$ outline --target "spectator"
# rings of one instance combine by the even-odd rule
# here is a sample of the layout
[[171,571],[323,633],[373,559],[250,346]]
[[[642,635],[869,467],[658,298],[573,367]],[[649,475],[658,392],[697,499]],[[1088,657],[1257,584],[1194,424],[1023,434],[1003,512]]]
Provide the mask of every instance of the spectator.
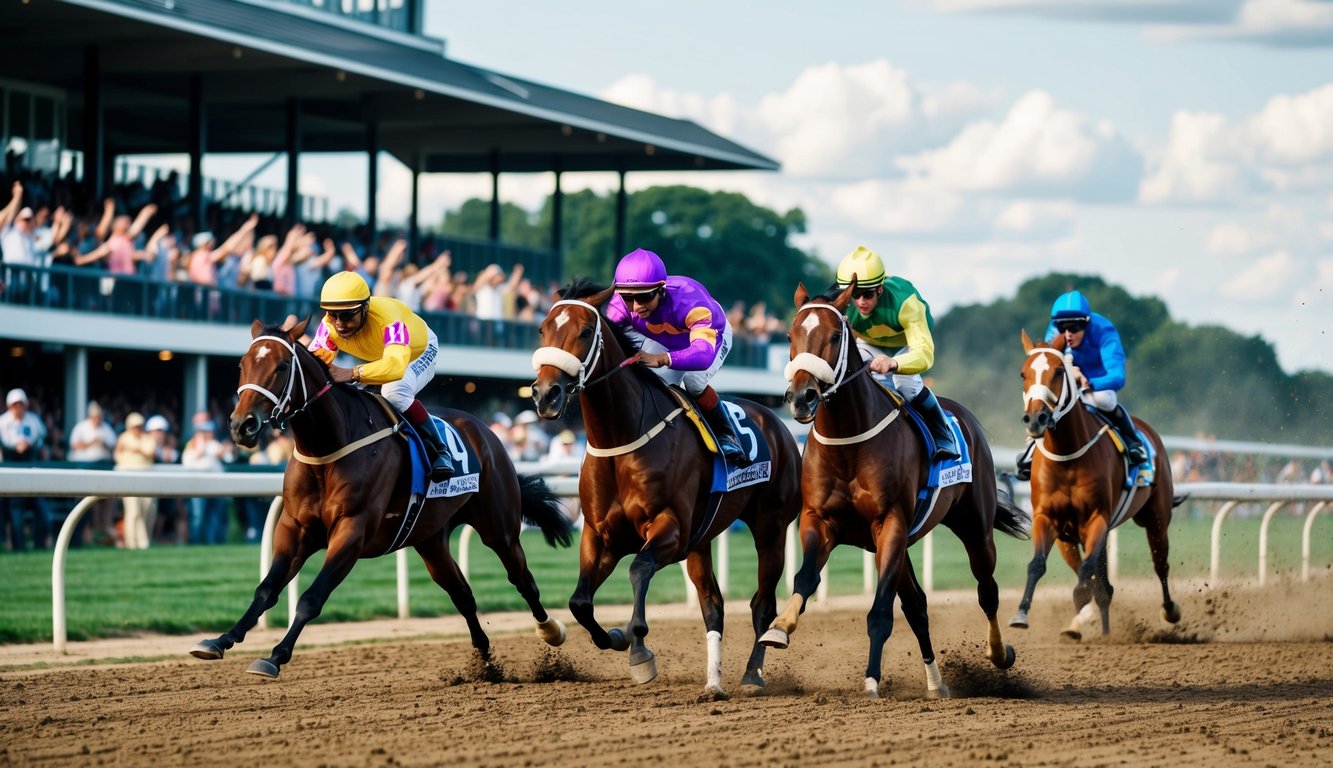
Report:
[[[45,442],[47,432],[41,418],[30,410],[28,398],[23,389],[15,388],[8,392],[6,398],[6,411],[0,415],[0,457],[5,462],[18,462],[29,463],[45,460]],[[6,518],[9,528],[10,546],[15,552],[27,549],[27,538],[23,532],[30,516],[31,541],[34,548],[43,549],[50,545],[50,525],[48,508],[45,499],[30,497],[12,497],[7,500]]]
[[[200,411],[194,418],[194,432],[182,451],[181,462],[184,467],[197,470],[221,473],[226,449],[216,438],[215,425],[206,411]],[[226,500],[221,497],[202,497],[190,499],[189,526],[189,542],[193,544],[225,544],[228,526]]]
[[579,461],[583,458],[585,451],[584,447],[579,441],[575,433],[568,428],[559,433],[551,440],[551,444],[545,460],[549,462],[560,462]]
[[[115,470],[142,471],[152,468],[156,453],[156,442],[144,431],[145,419],[138,411],[127,414],[125,421],[125,429],[119,437],[114,452]],[[150,544],[150,536],[155,524],[157,500],[151,497],[124,497],[123,502],[124,514],[122,520],[120,546],[130,549],[147,549]]]
[[[160,541],[170,532],[172,540],[177,544],[184,544],[186,535],[185,516],[182,512],[182,500],[178,498],[162,498],[157,500],[157,511],[154,528],[151,532],[153,539]],[[164,416],[154,414],[146,420],[145,431],[155,444],[154,464],[178,464],[180,455],[170,423]]]
[[511,432],[511,441],[510,454],[513,461],[534,462],[542,460],[548,451],[548,438],[538,424],[539,418],[533,410],[524,410],[514,420]]
[[[70,435],[68,459],[73,462],[108,464],[112,462],[117,437],[113,428],[105,422],[103,409],[95,400],[87,404],[86,417],[75,425]],[[110,499],[101,499],[90,507],[88,519],[96,543],[114,543],[114,516],[115,502]],[[75,541],[83,541],[82,530],[85,524],[81,521],[80,530],[75,536]]]

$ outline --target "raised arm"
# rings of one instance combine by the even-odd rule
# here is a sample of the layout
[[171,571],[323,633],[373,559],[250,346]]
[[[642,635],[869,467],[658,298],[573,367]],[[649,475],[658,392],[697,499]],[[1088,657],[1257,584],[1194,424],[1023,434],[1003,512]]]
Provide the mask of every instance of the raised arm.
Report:
[[0,209],[0,231],[12,222],[21,208],[23,193],[23,188],[20,181],[13,182],[10,202],[2,209]]
[[212,252],[211,257],[214,262],[219,262],[232,253],[241,243],[245,238],[253,232],[258,222],[258,214],[252,214],[221,246]]
[[127,235],[132,240],[138,237],[152,217],[157,211],[157,206],[150,202],[141,209],[128,230]]
[[95,230],[95,234],[99,241],[103,241],[108,237],[111,225],[115,215],[115,200],[109,197],[104,200],[102,216]]
[[149,262],[154,261],[158,256],[158,247],[162,239],[168,234],[170,230],[168,225],[164,223],[157,228],[149,238],[143,250],[135,252],[135,258],[140,261]]
[[399,239],[394,242],[382,260],[378,271],[376,283],[376,290],[382,290],[386,291],[385,295],[389,295],[388,291],[392,283],[392,274],[402,260],[407,244],[405,240]]

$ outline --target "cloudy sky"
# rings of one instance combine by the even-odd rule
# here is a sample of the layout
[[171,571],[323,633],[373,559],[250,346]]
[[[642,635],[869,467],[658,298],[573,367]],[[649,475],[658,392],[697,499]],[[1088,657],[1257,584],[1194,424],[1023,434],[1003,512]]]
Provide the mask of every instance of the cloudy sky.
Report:
[[[614,1],[427,0],[426,32],[446,39],[450,58],[698,123],[782,162],[781,173],[630,174],[631,189],[676,182],[741,191],[767,207],[805,209],[811,232],[799,243],[832,263],[859,243],[881,251],[892,271],[912,279],[937,310],[1011,295],[1022,280],[1056,270],[1098,274],[1134,293],[1160,296],[1175,317],[1191,324],[1218,324],[1274,342],[1284,370],[1333,369],[1333,19],[1333,0],[920,0],[811,3],[792,0],[637,3]],[[490,191],[485,178],[441,177],[423,184],[423,220],[435,221],[441,208]],[[548,176],[502,179],[503,198],[533,208],[552,187]],[[384,171],[383,211],[406,209],[404,171]],[[613,177],[570,174],[563,187],[611,189]],[[333,186],[311,165],[302,167],[311,184]]]

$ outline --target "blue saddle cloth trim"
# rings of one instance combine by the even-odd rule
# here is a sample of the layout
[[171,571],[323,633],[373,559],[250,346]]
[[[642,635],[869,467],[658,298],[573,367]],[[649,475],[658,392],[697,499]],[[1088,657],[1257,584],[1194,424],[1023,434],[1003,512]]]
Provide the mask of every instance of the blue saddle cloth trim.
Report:
[[[1121,458],[1126,470],[1123,487],[1147,486],[1152,485],[1155,479],[1155,471],[1157,451],[1155,446],[1140,429],[1135,428],[1135,432],[1139,440],[1144,447],[1147,454],[1147,462],[1136,466],[1131,464],[1127,452],[1120,450]],[[1124,437],[1109,416],[1092,405],[1084,403],[1083,408],[1107,425],[1121,437],[1123,443]]]
[[[933,496],[940,486],[941,472],[951,468],[971,465],[970,447],[962,434],[960,426],[955,415],[946,410],[945,416],[961,455],[958,459],[932,460],[928,470],[926,482],[918,494],[909,535],[914,535],[928,516]],[[910,418],[910,422],[915,426],[918,436],[922,438],[925,445],[926,455],[933,457],[936,449],[936,442],[923,416],[912,407],[905,405],[901,408]]]
[[[733,467],[727,464],[719,452],[713,455],[713,474],[704,517],[691,538],[688,548],[693,549],[711,525],[729,488],[739,488],[767,480],[771,464],[772,453],[760,427],[747,413],[737,407],[731,410],[739,426],[739,432],[736,436],[743,449],[751,452],[753,458],[748,467]],[[754,473],[756,478],[743,478],[739,476]],[[724,399],[721,407],[731,407]],[[713,436],[715,445],[717,441],[715,432]],[[734,475],[738,482],[732,482]]]

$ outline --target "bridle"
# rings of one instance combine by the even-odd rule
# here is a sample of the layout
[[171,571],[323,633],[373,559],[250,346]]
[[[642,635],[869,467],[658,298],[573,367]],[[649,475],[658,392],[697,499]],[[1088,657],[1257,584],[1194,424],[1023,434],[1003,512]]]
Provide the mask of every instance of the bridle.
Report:
[[583,308],[591,312],[594,317],[594,339],[585,357],[581,359],[561,347],[547,346],[538,348],[532,355],[532,365],[535,371],[540,371],[541,367],[549,365],[577,379],[569,394],[575,395],[617,373],[635,362],[636,357],[629,357],[617,367],[589,381],[588,377],[598,363],[604,347],[604,339],[600,311],[589,303],[575,299],[568,299],[555,302],[551,311],[563,305],[571,305]]
[[[281,398],[266,388],[254,383],[241,384],[237,390],[237,396],[247,390],[256,391],[275,404],[269,416],[262,423],[283,431],[292,418],[303,412],[316,400],[329,391],[332,387],[332,381],[326,378],[324,386],[312,396],[309,394],[302,369],[300,357],[294,345],[285,338],[268,335],[263,335],[253,338],[250,347],[263,341],[271,341],[280,345],[288,351],[291,357],[291,364],[288,377]],[[302,396],[304,400],[301,406],[284,415],[290,406],[297,379],[301,382]]]
[[818,382],[828,386],[825,388],[816,387],[820,402],[826,403],[839,389],[859,376],[869,371],[869,365],[864,365],[855,371],[848,374],[850,328],[843,313],[833,306],[825,303],[810,303],[800,309],[793,320],[793,327],[806,309],[823,309],[833,313],[841,325],[840,342],[836,366],[831,366],[825,359],[809,352],[798,353],[787,365],[784,370],[784,377],[790,383],[798,371],[808,372]]
[[[1052,426],[1073,409],[1078,400],[1075,396],[1072,383],[1074,379],[1071,359],[1051,347],[1035,347],[1027,352],[1029,357],[1039,354],[1055,356],[1065,371],[1061,391],[1058,395],[1046,385],[1039,382],[1034,384],[1024,391],[1023,397],[1025,409],[1031,400],[1037,399],[1047,404],[1052,410]],[[1035,361],[1032,366],[1043,365],[1042,370],[1046,370],[1041,361]]]

